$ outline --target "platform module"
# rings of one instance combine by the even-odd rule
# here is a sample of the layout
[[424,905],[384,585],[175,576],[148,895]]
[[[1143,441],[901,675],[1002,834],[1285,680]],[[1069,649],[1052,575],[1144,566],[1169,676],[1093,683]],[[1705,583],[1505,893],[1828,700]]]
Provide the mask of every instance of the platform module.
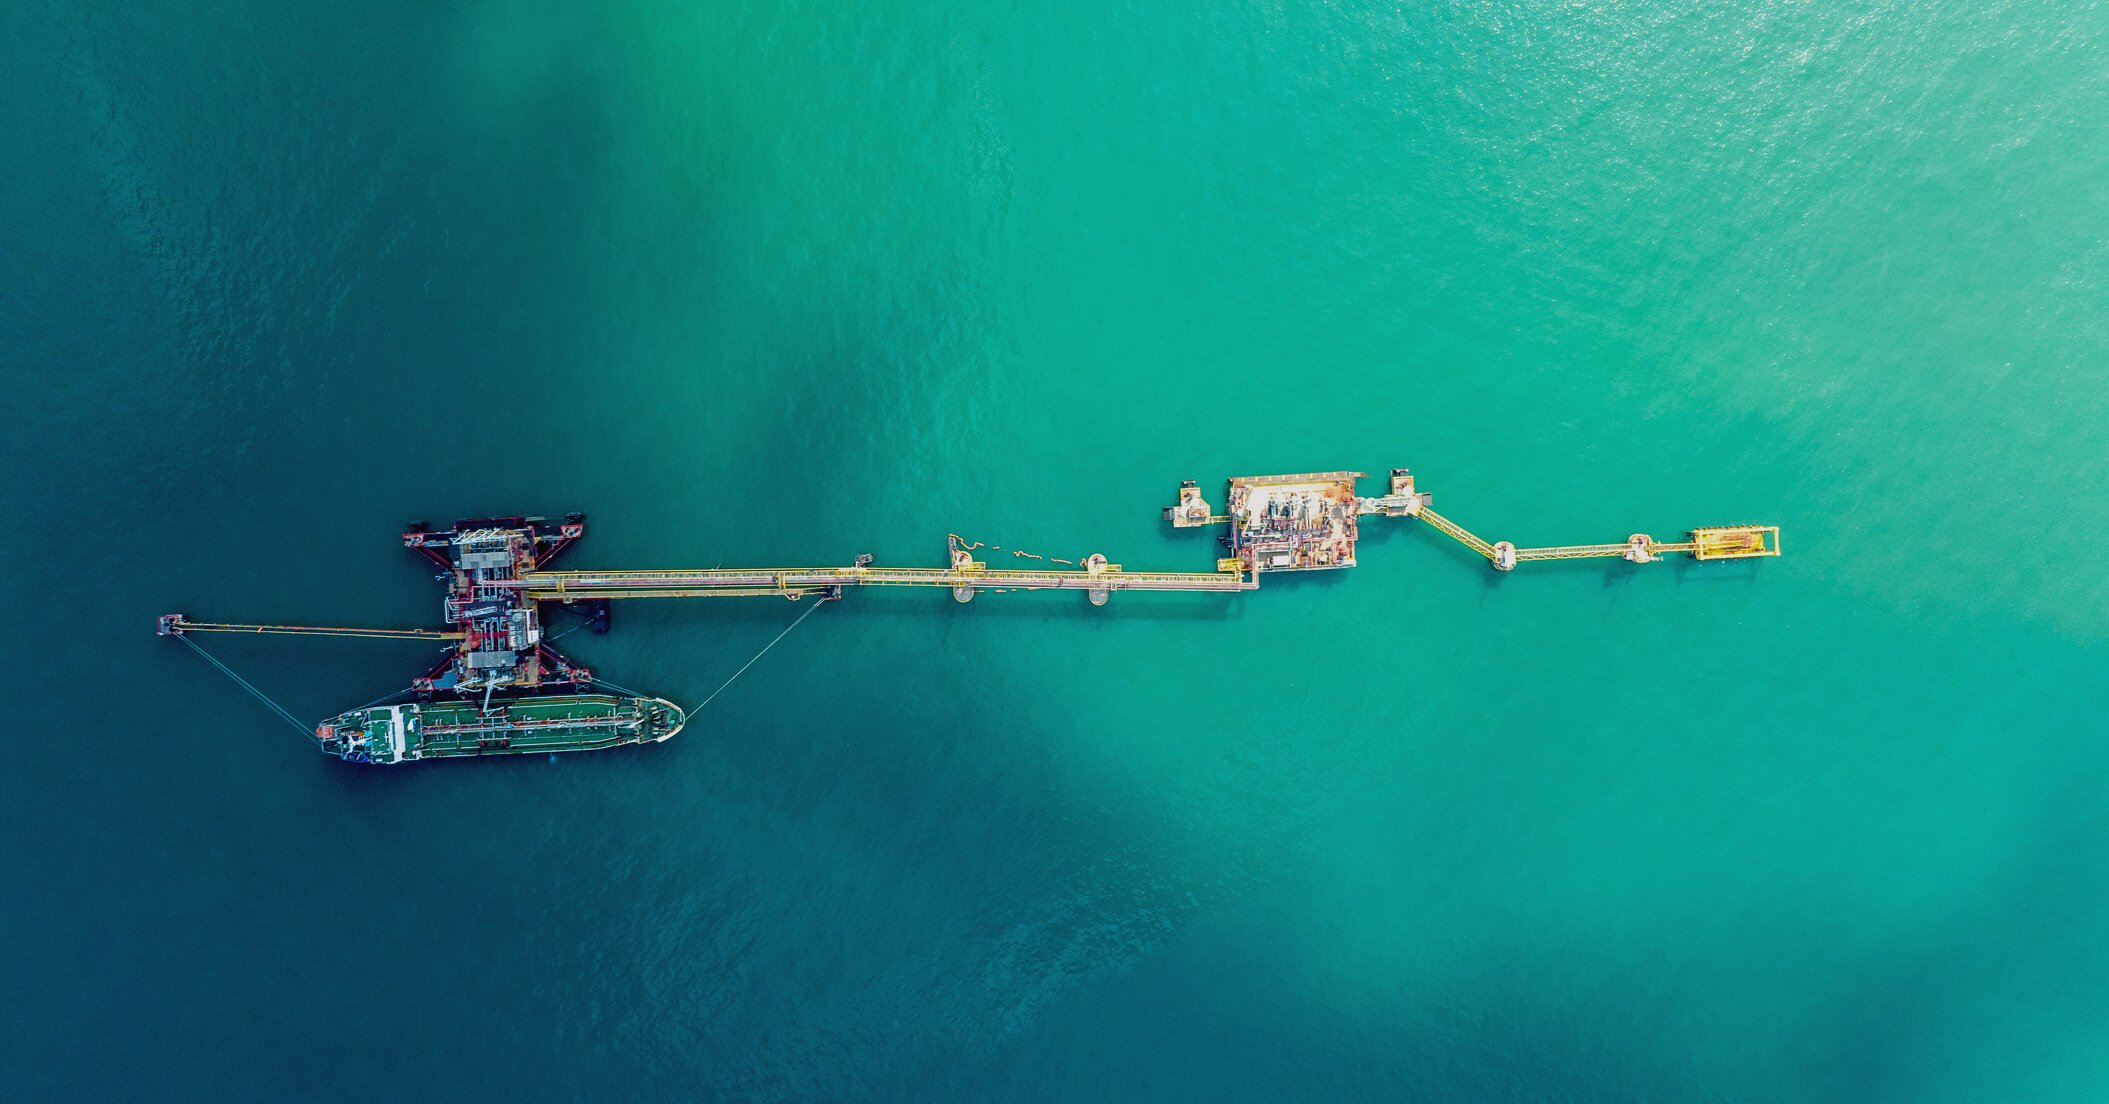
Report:
[[548,563],[584,535],[583,515],[574,514],[557,523],[521,516],[463,520],[441,533],[416,525],[403,534],[403,544],[441,569],[448,588],[442,606],[444,621],[461,635],[461,643],[412,684],[417,691],[465,694],[538,690],[549,685],[582,689],[591,682],[591,672],[569,661],[546,642],[539,607],[524,597],[515,583]]
[[1728,527],[1705,528],[1692,531],[1692,554],[1699,560],[1731,559],[1779,556],[1778,526],[1735,526]]
[[1227,523],[1230,519],[1228,515],[1218,515],[1203,496],[1196,481],[1188,479],[1181,484],[1178,504],[1164,509],[1162,516],[1176,528],[1198,527]]

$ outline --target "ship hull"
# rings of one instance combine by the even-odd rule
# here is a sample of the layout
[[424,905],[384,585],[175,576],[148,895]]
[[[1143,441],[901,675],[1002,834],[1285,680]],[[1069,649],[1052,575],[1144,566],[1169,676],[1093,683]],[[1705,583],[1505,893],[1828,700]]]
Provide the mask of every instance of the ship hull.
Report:
[[584,751],[663,741],[679,731],[687,719],[682,709],[662,699],[605,695],[545,695],[492,701],[487,708],[477,700],[445,700],[349,711],[317,727],[315,736],[322,751],[349,761],[388,765],[421,760]]

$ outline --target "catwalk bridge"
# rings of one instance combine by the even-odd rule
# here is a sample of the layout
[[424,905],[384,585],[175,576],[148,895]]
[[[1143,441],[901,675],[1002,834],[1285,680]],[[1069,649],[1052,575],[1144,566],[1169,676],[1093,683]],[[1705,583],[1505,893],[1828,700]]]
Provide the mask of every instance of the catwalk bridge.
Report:
[[973,556],[978,549],[1004,550],[950,536],[948,568],[874,567],[866,556],[850,566],[646,571],[525,571],[506,584],[533,601],[565,601],[661,597],[839,596],[846,586],[947,587],[961,603],[984,591],[1072,590],[1085,592],[1098,605],[1116,591],[1233,593],[1257,589],[1263,573],[1354,567],[1361,518],[1375,516],[1418,519],[1488,560],[1496,570],[1510,571],[1519,563],[1615,557],[1643,565],[1676,553],[1702,560],[1741,559],[1779,555],[1777,527],[1744,525],[1691,530],[1688,541],[1660,542],[1642,533],[1618,542],[1519,548],[1509,541],[1490,542],[1435,511],[1405,469],[1394,469],[1387,494],[1364,498],[1355,492],[1362,472],[1333,472],[1232,479],[1228,512],[1218,514],[1191,480],[1181,487],[1179,503],[1163,511],[1174,528],[1229,527],[1213,572],[1131,572],[1097,554],[1072,562],[1013,550],[1010,555],[1066,565],[1070,568],[994,569]]
[[[581,629],[606,632],[613,600],[653,598],[814,598],[797,618],[703,700],[706,706],[807,617],[854,586],[943,588],[962,604],[985,592],[1078,591],[1099,606],[1121,591],[1233,595],[1255,590],[1267,574],[1352,568],[1364,519],[1418,519],[1506,573],[1521,563],[1606,557],[1644,565],[1674,554],[1704,561],[1778,556],[1777,527],[1745,525],[1690,530],[1686,541],[1662,542],[1638,533],[1618,542],[1529,547],[1485,539],[1435,511],[1408,471],[1394,468],[1384,494],[1360,495],[1358,471],[1232,478],[1226,508],[1219,513],[1188,480],[1163,516],[1173,529],[1221,529],[1211,572],[1129,571],[1098,553],[1067,560],[948,536],[946,562],[940,567],[879,567],[866,555],[845,566],[663,570],[556,571],[549,564],[584,535],[584,516],[474,518],[437,533],[421,522],[402,535],[404,545],[428,561],[445,587],[442,629],[202,622],[172,612],[158,619],[158,632],[181,640],[293,726],[308,731],[301,720],[191,639],[205,633],[311,636],[439,642],[442,653],[407,688],[312,728],[322,750],[358,762],[399,762],[417,758],[584,749],[663,740],[685,722],[682,709],[601,679],[557,650],[554,644]],[[584,622],[547,632],[545,617],[561,613]],[[995,568],[978,555],[1007,555]],[[408,694],[422,704],[386,704]]]
[[852,566],[834,567],[584,572],[528,572],[512,584],[537,601],[663,597],[798,597],[811,594],[838,594],[843,587],[946,587],[961,602],[982,591],[1081,590],[1101,605],[1113,591],[1208,592],[1232,593],[1257,588],[1258,580],[1236,567],[1209,573],[1129,572],[1099,556],[1088,557],[1075,569],[991,569],[957,538],[951,538],[951,568],[873,567],[865,557]]
[[[1339,471],[1230,479],[1226,509],[1219,512],[1189,479],[1162,517],[1175,529],[1223,529],[1211,572],[1128,571],[1099,553],[1066,560],[949,536],[944,567],[877,567],[867,555],[846,566],[577,571],[552,571],[549,563],[584,535],[583,514],[555,522],[531,517],[470,518],[441,533],[420,525],[403,534],[403,543],[443,572],[437,577],[447,585],[444,628],[390,628],[202,622],[171,613],[158,621],[163,636],[209,633],[325,636],[444,642],[445,655],[411,686],[420,694],[515,693],[551,686],[589,687],[598,680],[550,646],[565,633],[544,634],[544,605],[584,615],[592,632],[606,632],[610,601],[649,598],[841,598],[850,587],[940,587],[964,604],[984,592],[1075,591],[1099,606],[1121,591],[1232,594],[1254,590],[1272,573],[1346,569],[1355,566],[1364,519],[1418,519],[1506,573],[1522,563],[1602,557],[1646,564],[1676,553],[1702,561],[1778,556],[1777,527],[1745,525],[1690,530],[1687,541],[1661,542],[1639,533],[1618,542],[1531,547],[1487,540],[1435,511],[1407,469],[1393,469],[1385,492],[1367,497],[1357,491],[1363,472]],[[1008,554],[1008,565],[997,568],[976,555]]]
[[[945,588],[961,603],[985,592],[1079,591],[1101,606],[1118,591],[1236,594],[1258,588],[1265,573],[1353,568],[1363,518],[1418,519],[1506,573],[1522,563],[1611,557],[1642,565],[1676,554],[1704,561],[1779,556],[1777,526],[1739,525],[1690,530],[1686,541],[1660,542],[1643,533],[1615,542],[1528,547],[1486,539],[1432,509],[1432,495],[1417,490],[1407,469],[1393,469],[1385,494],[1361,496],[1356,484],[1366,473],[1346,471],[1232,478],[1225,512],[1217,512],[1192,480],[1181,485],[1178,502],[1162,511],[1174,529],[1227,527],[1213,572],[1129,571],[1097,554],[1070,560],[1010,550],[1011,557],[1035,560],[1042,566],[993,568],[975,553],[1006,550],[950,535],[946,567],[876,567],[868,555],[847,566],[579,571],[548,571],[546,563],[584,533],[581,514],[553,526],[536,519],[485,519],[444,534],[413,530],[404,542],[453,573],[447,629],[404,629],[193,622],[174,614],[160,620],[163,634],[214,632],[450,641],[483,649],[500,633],[494,614],[513,619],[506,633],[517,650],[523,637],[519,623],[540,603],[580,604],[643,598],[838,598],[851,587]],[[595,629],[605,629],[604,606]]]

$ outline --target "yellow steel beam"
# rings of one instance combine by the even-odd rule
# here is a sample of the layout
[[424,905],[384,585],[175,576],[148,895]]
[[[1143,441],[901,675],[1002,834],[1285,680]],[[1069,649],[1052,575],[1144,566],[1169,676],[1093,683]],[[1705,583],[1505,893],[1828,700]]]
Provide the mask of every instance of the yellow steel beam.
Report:
[[348,627],[207,623],[178,620],[169,625],[170,633],[195,632],[222,632],[279,635],[310,635],[386,639],[456,640],[464,638],[463,632],[422,629],[392,629]]
[[1235,572],[1185,573],[1108,571],[969,570],[861,567],[677,570],[673,571],[537,572],[522,575],[518,583],[534,598],[548,600],[603,597],[688,596],[734,592],[774,594],[839,586],[900,586],[1094,590],[1233,591],[1251,589],[1256,585]]
[[684,597],[763,597],[796,598],[826,592],[824,587],[792,587],[788,588],[756,587],[651,588],[633,589],[544,589],[531,586],[524,592],[529,599],[549,601],[581,598],[610,599]]
[[1423,504],[1416,516],[1489,560],[1494,559],[1496,554],[1492,545]]
[[[1657,542],[1649,540],[1646,547],[1651,556],[1681,553],[1703,560],[1746,558],[1779,555],[1778,528],[1771,526],[1731,526],[1696,529],[1691,532],[1693,540],[1686,542]],[[1628,556],[1632,546],[1630,542],[1600,544],[1515,548],[1513,555],[1516,562],[1619,557]],[[1414,515],[1490,560],[1498,559],[1496,547],[1424,505]]]
[[1621,557],[1627,554],[1631,546],[1625,543],[1614,544],[1520,548],[1515,551],[1518,562],[1605,557]]
[[1748,558],[1780,555],[1777,526],[1746,525],[1696,529],[1691,532],[1694,557],[1701,560]]

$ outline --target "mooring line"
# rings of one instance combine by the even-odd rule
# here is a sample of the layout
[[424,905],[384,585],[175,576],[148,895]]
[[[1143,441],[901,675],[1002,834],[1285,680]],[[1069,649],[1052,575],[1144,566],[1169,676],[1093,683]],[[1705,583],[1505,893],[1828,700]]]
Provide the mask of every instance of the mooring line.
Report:
[[179,639],[271,709],[304,736],[312,736],[314,730],[222,662],[191,640],[186,634],[175,634]]
[[693,710],[689,711],[691,715],[703,709],[782,639],[800,624],[825,604],[828,599],[821,599],[788,626],[758,652],[716,690]]

